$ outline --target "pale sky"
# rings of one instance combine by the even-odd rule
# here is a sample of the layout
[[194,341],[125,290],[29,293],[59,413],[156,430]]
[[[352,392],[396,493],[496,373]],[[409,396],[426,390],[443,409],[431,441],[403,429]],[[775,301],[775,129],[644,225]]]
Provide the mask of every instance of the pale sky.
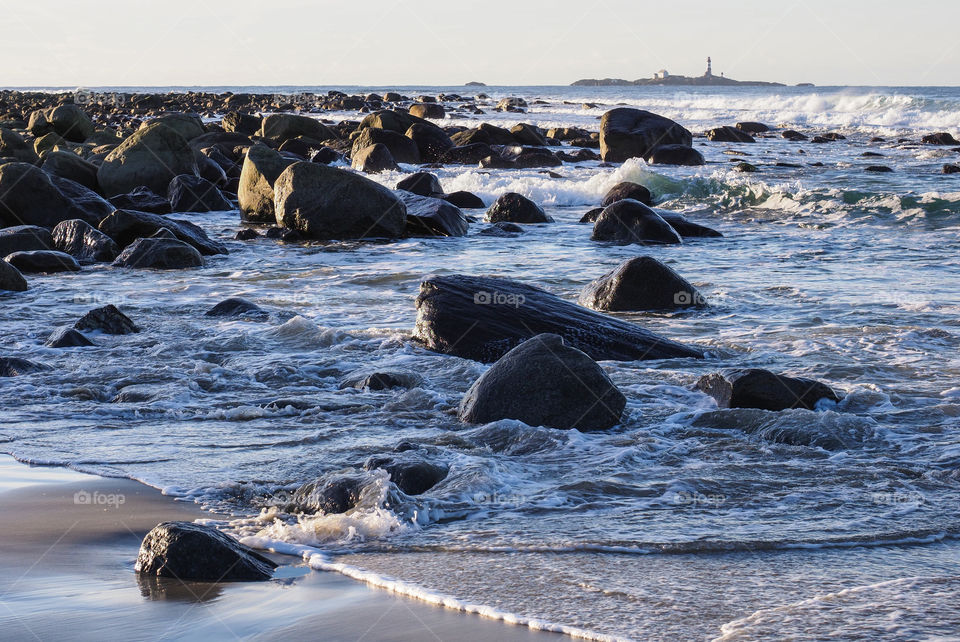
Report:
[[956,0],[741,0],[665,0],[658,2],[619,0],[334,0],[314,2],[295,0],[87,0],[0,0],[5,35],[0,40],[0,86],[245,85],[457,85],[474,80],[493,85],[565,85],[581,78],[642,78],[664,67],[674,74],[701,75],[708,55],[714,59],[714,73],[741,80],[763,80],[824,85],[960,85],[960,3]]

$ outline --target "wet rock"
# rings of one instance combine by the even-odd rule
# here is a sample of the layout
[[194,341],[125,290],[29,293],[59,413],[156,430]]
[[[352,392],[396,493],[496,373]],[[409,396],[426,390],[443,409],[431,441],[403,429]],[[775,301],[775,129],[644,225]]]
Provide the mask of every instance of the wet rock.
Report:
[[519,345],[503,356],[471,386],[460,405],[459,418],[467,423],[488,423],[503,419],[516,419],[529,425],[588,431],[606,430],[619,422],[627,400],[596,362],[583,352],[567,345],[561,336],[554,334],[539,334]]
[[745,162],[739,162],[734,168],[734,170],[743,173],[753,173],[758,171],[757,167],[749,163]]
[[81,263],[110,262],[119,254],[120,249],[111,238],[84,221],[79,219],[73,219],[59,223],[53,230],[52,238],[57,250],[71,255]]
[[947,132],[940,132],[926,135],[921,138],[921,143],[936,145],[960,145],[960,141],[954,138],[953,135]]
[[521,123],[516,125],[509,130],[514,139],[522,145],[542,146],[546,146],[546,141],[542,131],[537,127],[529,124]]
[[403,190],[421,196],[440,198],[444,193],[439,181],[435,175],[427,172],[417,172],[399,181],[396,187],[397,190]]
[[960,166],[952,164],[945,164],[942,169],[942,174],[956,174],[960,173]]
[[716,142],[743,143],[756,143],[755,139],[747,133],[736,128],[727,126],[723,126],[707,130],[706,135],[709,141]]
[[579,221],[581,223],[594,223],[605,208],[601,207],[599,208],[594,208],[590,210],[583,215]]
[[11,265],[5,261],[0,261],[0,291],[15,292],[21,292],[28,290],[28,284],[18,269]]
[[677,144],[689,147],[692,143],[692,134],[674,121],[647,111],[630,108],[616,108],[605,113],[601,120],[600,133],[601,157],[608,162],[622,162],[630,158],[646,158],[657,146]]
[[256,134],[261,126],[261,119],[255,115],[233,111],[225,114],[221,120],[221,124],[225,132],[232,133],[238,133],[250,136]]
[[97,167],[73,153],[64,151],[52,151],[45,156],[42,166],[43,171],[75,182],[95,192],[99,187],[97,179]]
[[136,333],[140,331],[133,321],[112,304],[93,309],[88,312],[75,323],[74,328],[81,331],[98,331],[106,334],[121,335]]
[[246,229],[239,230],[234,237],[235,240],[245,241],[255,239],[261,236],[256,230],[249,228],[244,228]]
[[603,210],[596,220],[591,237],[592,241],[610,241],[620,244],[682,244],[681,237],[664,219],[646,205],[631,199],[625,199],[614,203]]
[[439,197],[444,200],[462,209],[482,209],[486,207],[481,198],[470,192],[464,191],[459,191],[447,194]]
[[735,125],[737,129],[748,134],[758,134],[770,131],[769,126],[758,122],[739,122]]
[[[525,147],[513,145],[511,146],[505,146],[500,152],[499,157],[514,167],[522,169],[546,167],[558,167],[562,165],[562,160],[551,151],[544,149]],[[480,166],[484,166],[483,161]]]
[[653,203],[653,196],[647,188],[640,184],[629,182],[621,182],[609,190],[604,197],[601,204],[604,208],[619,200],[630,199],[636,200],[650,207]]
[[163,522],[156,526],[144,538],[134,568],[136,572],[145,575],[174,578],[183,581],[223,582],[228,581],[254,581],[270,579],[277,564],[212,527],[189,522]]
[[54,175],[50,175],[50,181],[70,203],[70,207],[67,213],[69,219],[81,219],[93,225],[98,224],[100,220],[114,211],[115,207],[95,192],[71,180]]
[[514,223],[506,222],[498,222],[480,231],[479,234],[487,236],[510,238],[523,234],[525,230],[520,226]]
[[421,196],[407,191],[399,190],[397,194],[406,207],[406,233],[411,236],[437,236],[454,237],[467,235],[469,225],[465,215],[459,208],[446,201],[436,198]]
[[316,150],[310,157],[310,162],[326,164],[328,165],[342,159],[341,154],[332,148],[325,146]]
[[389,150],[391,156],[397,163],[416,164],[420,163],[421,159],[418,147],[414,141],[402,134],[389,130],[370,128],[361,130],[353,141],[352,150],[352,156],[355,160],[362,151],[371,146],[381,144]]
[[705,164],[705,159],[699,151],[689,146],[683,145],[657,145],[646,157],[646,161],[650,164],[655,164],[681,166],[699,166]]
[[105,195],[110,196],[127,193],[144,186],[156,193],[165,193],[171,179],[181,174],[196,174],[198,170],[195,155],[185,138],[165,124],[158,123],[139,130],[124,141],[105,158],[98,171],[98,182]]
[[28,128],[34,136],[39,137],[51,132],[55,132],[67,140],[75,142],[83,142],[93,134],[95,130],[92,120],[79,106],[72,104],[65,104],[50,109],[40,110],[31,113]]
[[486,218],[489,222],[507,222],[531,224],[554,222],[552,218],[547,215],[539,205],[517,193],[508,193],[500,196],[497,200],[487,211]]
[[693,238],[716,238],[723,237],[722,233],[716,230],[693,222],[678,213],[660,209],[656,209],[655,212],[662,218],[680,235],[682,239]]
[[449,150],[455,146],[449,135],[437,126],[429,123],[415,123],[406,131],[405,136],[413,141],[417,148],[422,162],[436,162]]
[[298,136],[304,136],[322,141],[337,138],[335,133],[318,120],[305,116],[286,114],[270,114],[263,118],[259,135],[276,141],[281,144]]
[[148,238],[165,227],[178,239],[191,245],[203,255],[228,254],[227,249],[221,242],[211,240],[201,228],[189,222],[147,213],[122,210],[117,210],[100,222],[98,229],[114,240],[123,249],[138,238]]
[[410,106],[409,111],[410,115],[420,118],[427,119],[441,119],[445,118],[446,114],[445,110],[442,105],[435,103],[416,103]]
[[50,231],[43,227],[28,225],[19,225],[0,229],[0,257],[19,251],[46,250],[55,249],[54,241]]
[[785,139],[789,140],[793,142],[805,141],[809,139],[806,135],[794,130],[786,130],[780,135]]
[[214,184],[203,178],[191,175],[181,175],[174,178],[168,186],[167,196],[173,212],[195,212],[228,211],[234,209],[233,205],[228,201]]
[[28,163],[32,165],[38,162],[38,157],[32,146],[27,142],[17,133],[4,127],[0,127],[0,158],[8,158],[18,162]]
[[503,128],[487,123],[482,123],[476,128],[464,130],[452,135],[451,138],[454,143],[459,146],[464,146],[473,144],[482,143],[489,145],[514,145],[518,142],[509,131]]
[[815,409],[816,404],[823,399],[839,402],[840,398],[829,386],[811,379],[795,378],[775,374],[765,369],[745,369],[712,374],[701,377],[696,384],[697,389],[714,398],[720,408],[752,408],[775,411],[797,408]]
[[109,199],[110,203],[118,209],[125,210],[131,210],[156,214],[168,214],[172,212],[171,204],[166,198],[145,187],[140,187],[126,194],[121,194],[114,196]]
[[244,161],[240,178],[240,183],[237,194],[243,220],[259,222],[276,222],[274,205],[274,184],[282,172],[291,165],[294,161],[263,145],[258,144],[249,148]]
[[53,183],[50,176],[37,167],[24,163],[13,162],[0,165],[0,227],[28,225],[51,228],[61,221],[75,217],[76,210],[72,204]]
[[402,236],[405,230],[406,209],[402,201],[390,190],[358,174],[328,166],[303,162],[298,162],[287,168],[275,182],[275,211],[278,225],[296,230],[308,238],[333,239],[378,237],[396,238]]
[[413,496],[423,494],[445,479],[449,472],[449,468],[445,465],[434,463],[413,454],[397,455],[375,456],[368,459],[363,466],[367,470],[381,469],[388,473],[392,482],[405,494]]
[[261,317],[268,316],[268,312],[252,302],[239,297],[231,297],[218,303],[205,313],[206,316],[219,317],[237,317],[248,316]]
[[8,255],[3,259],[22,273],[43,273],[48,274],[52,273],[80,271],[80,266],[73,257],[62,252],[50,250],[17,251]]
[[453,147],[443,152],[439,158],[439,162],[446,164],[477,164],[483,159],[494,154],[489,144],[485,143],[474,143],[471,144]]
[[421,283],[416,305],[418,312],[414,338],[430,350],[488,363],[498,359],[515,346],[540,333],[560,334],[569,345],[582,351],[595,360],[630,360],[690,357],[703,358],[703,351],[668,340],[630,323],[595,312],[564,300],[541,289],[506,279],[460,275],[429,276]]
[[72,328],[66,327],[57,329],[50,335],[44,345],[51,348],[85,347],[94,345],[95,344],[78,331]]
[[360,122],[359,129],[369,128],[386,129],[402,134],[408,131],[411,126],[417,123],[425,123],[429,124],[429,122],[405,112],[397,110],[379,110],[368,115]]
[[365,479],[362,475],[354,474],[340,474],[319,479],[315,482],[305,484],[295,491],[290,501],[284,508],[285,512],[295,513],[299,512],[310,513],[338,514],[347,512],[353,508],[359,503]]
[[147,120],[141,126],[141,130],[157,124],[161,124],[171,129],[188,141],[198,138],[206,133],[206,129],[199,115],[176,112],[167,112],[155,118]]
[[887,166],[877,165],[872,165],[867,167],[866,167],[864,171],[876,173],[888,173],[893,172],[893,169]]
[[623,262],[613,270],[602,276],[585,287],[579,298],[579,303],[588,308],[604,311],[622,311],[665,310],[706,305],[706,301],[696,288],[668,266],[649,256],[641,256]]
[[[200,253],[189,244],[174,238],[154,237],[148,238],[139,238],[125,248],[111,265],[118,267],[146,269],[179,269],[203,266],[204,262]],[[168,230],[160,230],[172,234]]]
[[360,149],[353,153],[351,166],[354,168],[365,173],[380,173],[386,171],[398,171],[399,168],[389,149],[381,143],[377,143]]
[[44,371],[52,369],[47,365],[15,357],[0,357],[0,377],[14,377]]

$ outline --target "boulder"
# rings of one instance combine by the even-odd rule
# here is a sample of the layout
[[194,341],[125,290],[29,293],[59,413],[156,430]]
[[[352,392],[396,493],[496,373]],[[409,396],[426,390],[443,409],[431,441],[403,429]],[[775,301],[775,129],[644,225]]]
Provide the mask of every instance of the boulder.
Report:
[[786,130],[781,133],[781,137],[792,142],[806,141],[810,138],[806,135],[794,130]]
[[41,273],[48,274],[52,273],[80,271],[80,266],[73,257],[62,252],[51,250],[14,251],[3,259],[22,273]]
[[894,171],[891,167],[882,165],[873,165],[866,167],[864,171],[876,173],[889,173]]
[[614,269],[586,286],[579,297],[579,303],[588,308],[604,311],[626,311],[665,310],[706,305],[706,301],[696,288],[668,266],[649,256],[642,256],[624,261]]
[[122,194],[114,196],[109,199],[110,203],[117,209],[128,210],[157,214],[168,214],[172,212],[170,201],[149,189],[145,187],[140,187],[126,194]]
[[20,162],[34,164],[38,162],[38,157],[32,146],[28,143],[17,133],[7,128],[0,127],[0,158],[8,158]]
[[50,366],[24,359],[13,357],[0,357],[0,377],[14,377],[43,371],[50,370]]
[[233,111],[225,113],[220,123],[226,133],[237,133],[249,136],[256,134],[261,126],[261,119],[255,115]]
[[340,389],[351,389],[378,391],[396,388],[404,388],[409,389],[419,386],[424,378],[414,372],[398,371],[376,371],[372,372],[363,370],[348,374],[339,384]]
[[748,134],[758,134],[770,131],[769,126],[758,122],[751,122],[740,122],[736,123],[736,128],[739,130]]
[[636,200],[648,206],[653,205],[653,199],[652,195],[648,189],[642,185],[631,182],[621,182],[609,190],[604,197],[601,204],[604,208],[619,200],[630,199]]
[[598,241],[611,241],[620,244],[679,244],[683,242],[677,233],[664,219],[646,205],[635,200],[625,199],[616,202],[604,209],[595,222],[591,240]]
[[579,223],[595,223],[597,219],[604,209],[603,207],[591,209],[584,214],[579,221]]
[[702,154],[697,150],[689,146],[672,144],[670,145],[659,145],[652,150],[646,157],[647,164],[656,164],[680,166],[699,166],[705,164],[705,160]]
[[138,238],[144,238],[152,236],[165,227],[178,239],[191,245],[203,255],[228,254],[227,248],[221,243],[210,239],[200,227],[189,222],[147,213],[122,210],[117,210],[100,222],[98,229],[110,237],[123,249]]
[[[549,150],[540,148],[534,148],[512,145],[508,146],[504,146],[500,152],[499,157],[508,162],[512,167],[521,168],[556,167],[561,166],[563,162],[559,157]],[[483,161],[480,166],[484,166]]]
[[678,213],[660,209],[656,209],[655,212],[662,218],[679,234],[682,239],[693,238],[716,238],[724,236],[721,232],[713,229],[693,222]]
[[721,126],[709,130],[705,133],[709,141],[716,142],[743,143],[756,143],[755,139],[747,133],[734,127],[726,126]]
[[442,105],[435,103],[415,103],[409,107],[409,115],[424,119],[444,119],[446,115],[446,111]]
[[529,124],[521,123],[516,125],[509,130],[514,139],[521,145],[541,146],[546,146],[547,143],[542,131],[537,127]]
[[305,162],[298,162],[285,169],[275,183],[275,207],[277,224],[297,231],[308,238],[331,239],[378,237],[396,238],[403,235],[405,228],[406,209],[402,201],[390,190],[358,174],[333,167]]
[[28,290],[28,284],[18,269],[5,261],[0,261],[0,291],[22,292]]
[[65,104],[53,108],[32,112],[28,126],[34,136],[39,137],[51,132],[55,132],[67,140],[75,142],[82,142],[94,134],[95,128],[91,119],[80,107],[74,104]]
[[295,161],[263,145],[253,145],[247,152],[240,178],[240,185],[237,193],[243,220],[258,222],[275,222],[276,218],[274,207],[274,184],[281,173]]
[[514,145],[518,142],[514,137],[509,130],[487,123],[483,123],[476,128],[465,130],[452,135],[451,138],[454,143],[459,146],[464,146],[477,143],[484,143],[490,145]]
[[197,174],[198,170],[195,155],[187,140],[173,129],[160,122],[137,131],[106,156],[98,171],[98,182],[104,194],[110,196],[127,193],[144,186],[159,194],[165,193],[170,181],[176,176],[183,174]]
[[601,119],[600,132],[601,155],[605,162],[622,162],[630,158],[646,158],[657,146],[677,144],[689,147],[692,143],[692,134],[674,121],[647,111],[631,108],[622,107],[607,111]]
[[814,380],[803,378],[794,378],[775,374],[765,369],[743,369],[711,374],[701,377],[696,384],[697,389],[714,398],[720,408],[752,408],[775,411],[796,408],[814,409],[820,400],[840,401],[840,397],[829,386]]
[[56,249],[72,256],[80,263],[110,262],[119,254],[120,249],[110,237],[93,227],[85,221],[77,219],[60,222],[53,230],[52,237]]
[[314,152],[309,158],[310,162],[326,164],[328,165],[342,159],[342,155],[335,150],[329,147],[322,147]]
[[414,142],[418,150],[422,162],[437,162],[443,155],[447,151],[455,146],[449,135],[440,128],[430,123],[415,123],[406,130],[405,136]]
[[320,121],[306,116],[287,114],[270,114],[263,118],[259,136],[275,140],[280,144],[298,136],[304,136],[322,141],[339,138],[336,134]]
[[121,267],[145,269],[179,269],[193,267],[201,267],[204,263],[201,254],[189,244],[174,238],[156,237],[149,238],[139,238],[125,248],[117,257],[112,265],[116,267]]
[[309,513],[338,514],[347,512],[353,508],[359,503],[365,480],[364,476],[357,474],[333,474],[300,486],[293,494],[289,503],[282,507],[285,512],[292,513]]
[[944,164],[942,168],[942,174],[960,174],[960,166],[953,164]]
[[51,132],[39,138],[35,139],[33,144],[34,150],[41,159],[45,158],[47,154],[57,147],[65,147],[69,144],[62,137],[55,133]]
[[458,191],[450,194],[444,194],[440,198],[462,209],[484,209],[486,206],[482,199],[471,192],[463,191]]
[[399,168],[389,149],[381,143],[377,143],[360,149],[352,153],[352,167],[365,173],[380,173],[386,171],[398,171]]
[[953,135],[947,132],[940,132],[926,135],[921,138],[921,143],[936,145],[960,145],[960,141],[954,138]]
[[206,133],[206,129],[199,115],[176,112],[168,112],[157,117],[144,121],[140,128],[143,129],[158,124],[162,124],[175,131],[186,140],[190,141],[199,137]]
[[136,572],[145,575],[174,578],[180,581],[199,581],[212,582],[269,580],[277,564],[212,527],[190,522],[163,522],[155,527],[144,537],[134,568]]
[[205,179],[194,175],[185,174],[175,177],[169,184],[167,194],[173,212],[195,212],[228,211],[234,209],[233,205],[228,201],[213,183]]
[[492,155],[493,151],[488,143],[475,143],[462,146],[455,146],[445,151],[440,155],[439,162],[446,164],[477,164],[483,159]]
[[416,164],[422,162],[416,142],[402,134],[389,130],[370,128],[365,128],[354,138],[352,146],[352,157],[356,158],[361,151],[372,145],[383,144],[388,150],[397,163]]
[[499,197],[495,203],[488,209],[486,217],[489,222],[507,222],[531,224],[553,222],[552,218],[547,215],[539,205],[517,193],[508,193]]
[[54,175],[49,175],[50,181],[67,200],[70,204],[68,211],[68,219],[81,219],[93,225],[97,224],[116,209],[113,205],[94,191],[69,179]]
[[12,253],[20,251],[45,250],[55,249],[53,237],[48,229],[36,226],[21,225],[0,229],[0,257],[6,256]]
[[239,297],[231,297],[220,302],[206,312],[205,315],[215,317],[241,317],[246,316],[261,317],[268,316],[267,312],[252,302]]
[[406,207],[406,233],[410,236],[438,236],[445,237],[466,236],[469,225],[465,215],[459,208],[441,199],[425,196],[421,196],[407,191],[399,190],[397,194]]
[[61,221],[74,217],[76,209],[53,183],[50,176],[37,167],[25,163],[13,162],[0,165],[0,227],[28,225],[51,228]]
[[41,168],[49,174],[58,176],[75,182],[95,192],[99,187],[97,176],[98,167],[84,160],[72,152],[60,151],[52,151],[46,155]]
[[399,181],[396,187],[397,190],[401,190],[422,196],[439,198],[444,194],[441,186],[436,176],[427,172],[417,172]]
[[445,478],[449,472],[449,468],[444,465],[431,462],[413,453],[408,452],[398,455],[375,456],[368,459],[363,466],[367,470],[383,470],[387,472],[392,482],[405,494],[413,496],[425,493]]
[[498,222],[481,230],[479,234],[486,236],[490,236],[502,238],[512,238],[524,233],[525,231],[522,227],[514,223],[506,222]]
[[51,348],[85,347],[95,345],[79,331],[69,327],[64,327],[56,330],[50,335],[44,345]]
[[488,423],[504,419],[519,420],[529,425],[586,431],[606,430],[619,423],[627,400],[596,362],[583,352],[566,344],[558,334],[539,334],[516,346],[497,361],[468,390],[460,405],[459,419],[468,423]]
[[425,123],[429,124],[429,122],[405,112],[397,110],[379,110],[368,115],[360,122],[359,129],[372,128],[390,130],[400,134],[404,134],[416,123]]
[[629,360],[679,358],[703,358],[703,351],[663,338],[633,324],[595,312],[564,300],[541,289],[506,279],[460,275],[429,276],[421,283],[416,305],[418,311],[414,337],[429,350],[489,363],[497,360],[514,347],[538,334],[551,333],[561,335],[569,345],[582,351],[595,360]]
[[133,321],[112,304],[93,309],[84,314],[73,326],[76,330],[102,332],[106,334],[121,335],[136,333],[140,331]]

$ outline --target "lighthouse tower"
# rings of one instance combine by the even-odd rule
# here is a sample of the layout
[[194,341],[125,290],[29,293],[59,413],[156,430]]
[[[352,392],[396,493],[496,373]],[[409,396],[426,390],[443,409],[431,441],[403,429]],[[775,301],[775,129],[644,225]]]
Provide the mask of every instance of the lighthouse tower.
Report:
[[712,77],[712,62],[710,57],[708,57],[707,60],[707,68],[705,73],[705,77],[708,77],[706,78]]

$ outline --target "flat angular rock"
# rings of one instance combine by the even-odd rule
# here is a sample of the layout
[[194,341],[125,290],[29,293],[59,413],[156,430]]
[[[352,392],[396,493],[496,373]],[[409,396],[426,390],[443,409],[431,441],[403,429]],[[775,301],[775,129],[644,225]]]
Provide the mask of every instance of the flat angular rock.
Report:
[[81,331],[98,331],[106,334],[121,335],[136,333],[140,331],[133,321],[112,304],[90,310],[74,324],[74,328]]
[[0,357],[0,377],[14,377],[44,371],[52,369],[47,365],[15,357]]
[[57,329],[50,335],[44,345],[47,347],[56,348],[79,347],[93,346],[94,344],[81,333],[75,329],[67,327]]
[[455,237],[467,235],[469,225],[465,215],[459,208],[444,200],[436,198],[421,196],[398,189],[397,194],[401,201],[405,204],[407,213],[406,224],[406,231],[409,236],[420,236],[431,237],[436,236]]

